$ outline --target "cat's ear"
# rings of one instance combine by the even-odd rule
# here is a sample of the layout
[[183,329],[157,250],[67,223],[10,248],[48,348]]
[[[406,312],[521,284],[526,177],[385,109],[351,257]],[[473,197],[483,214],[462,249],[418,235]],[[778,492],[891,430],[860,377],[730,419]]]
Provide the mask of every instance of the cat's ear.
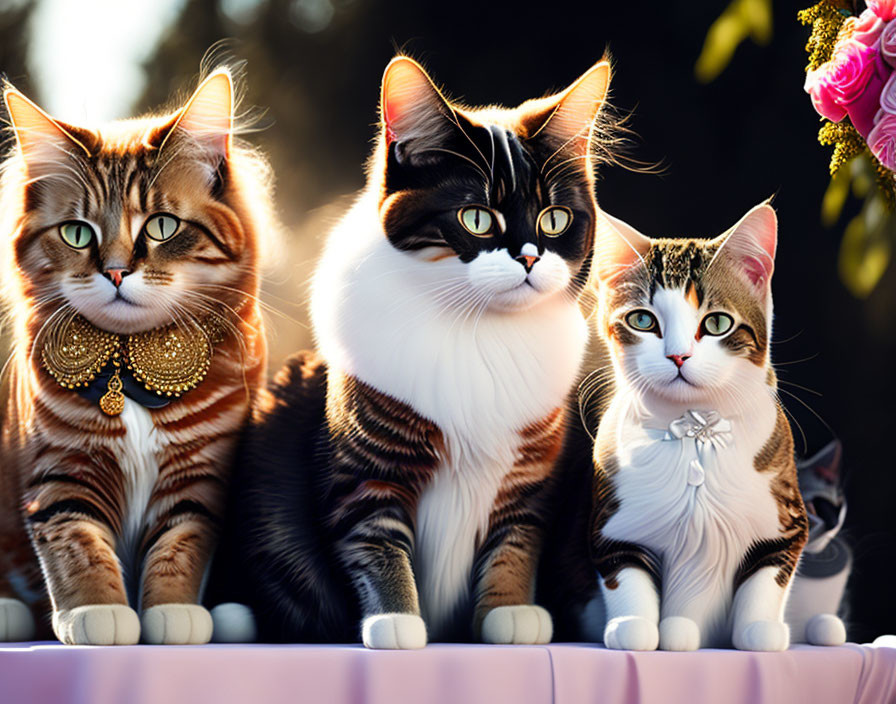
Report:
[[816,476],[829,484],[836,485],[840,482],[842,459],[842,443],[837,439],[833,439],[824,447],[815,454],[805,459],[797,460],[797,467],[800,472],[806,472],[810,471]]
[[750,209],[728,232],[716,239],[721,244],[710,265],[719,260],[725,260],[757,289],[764,290],[769,286],[774,269],[774,264],[777,242],[777,219],[775,211],[767,201]]
[[565,90],[553,96],[527,102],[520,108],[524,115],[523,121],[531,138],[539,134],[548,134],[578,153],[588,154],[592,129],[601,107],[605,104],[611,75],[610,61],[603,59],[593,66]]
[[182,133],[194,140],[213,158],[226,159],[229,155],[232,141],[233,119],[233,83],[229,72],[223,68],[215,71],[202,82],[185,105],[179,112],[175,122],[164,138],[162,145],[176,134]]
[[643,260],[651,246],[651,240],[623,221],[599,210],[597,214],[595,249],[595,269],[600,282],[609,283],[618,276]]
[[381,90],[381,118],[387,147],[394,141],[402,142],[413,141],[418,142],[422,139],[435,141],[451,130],[453,110],[421,65],[408,57],[398,56],[389,63],[384,73]]
[[55,120],[21,93],[10,87],[3,92],[4,101],[14,130],[21,154],[28,170],[32,172],[41,164],[51,164],[59,160],[60,156],[74,148],[82,150],[87,156],[91,153],[77,133],[76,129],[63,124]]

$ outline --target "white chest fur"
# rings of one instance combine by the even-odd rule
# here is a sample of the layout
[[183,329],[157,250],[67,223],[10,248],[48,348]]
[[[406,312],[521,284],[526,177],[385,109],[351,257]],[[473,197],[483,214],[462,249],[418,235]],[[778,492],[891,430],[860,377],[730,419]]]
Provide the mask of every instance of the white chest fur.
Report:
[[670,437],[662,430],[648,430],[619,397],[613,402],[603,422],[600,433],[612,433],[618,467],[613,482],[620,509],[608,519],[603,531],[606,537],[638,543],[653,550],[662,560],[662,616],[685,616],[697,622],[707,646],[726,644],[735,573],[750,546],[757,540],[778,536],[778,509],[770,490],[770,476],[755,471],[754,458],[772,433],[776,413],[770,392],[757,390],[768,395],[768,399],[758,398],[754,407],[764,409],[745,418],[729,417],[730,431],[712,441]]
[[133,400],[127,398],[121,418],[126,430],[118,449],[117,459],[124,478],[126,502],[124,509],[123,528],[117,550],[130,582],[141,576],[134,573],[136,554],[139,547],[138,543],[144,527],[150,518],[147,514],[147,507],[158,477],[159,468],[158,455],[161,445],[161,440],[148,410]]
[[444,288],[453,284],[430,281],[435,265],[392,248],[362,200],[332,237],[316,275],[312,308],[314,328],[320,349],[330,364],[406,404],[439,427],[445,440],[446,457],[418,502],[415,565],[422,610],[431,636],[436,636],[468,594],[472,564],[478,542],[484,539],[490,513],[500,483],[513,466],[519,444],[519,431],[564,404],[578,373],[587,339],[587,328],[577,307],[561,293],[520,312],[481,311],[445,305]]

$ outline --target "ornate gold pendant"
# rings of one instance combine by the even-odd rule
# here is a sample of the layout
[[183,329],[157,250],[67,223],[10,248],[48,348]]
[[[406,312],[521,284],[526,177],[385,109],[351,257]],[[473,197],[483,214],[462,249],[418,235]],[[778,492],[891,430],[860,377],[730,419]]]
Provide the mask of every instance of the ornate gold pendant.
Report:
[[99,405],[102,411],[108,415],[112,416],[121,414],[124,409],[125,397],[122,391],[122,382],[120,376],[120,366],[116,365],[115,371],[108,383],[106,393],[99,399]]
[[125,399],[120,373],[122,361],[145,388],[161,396],[176,398],[197,386],[208,373],[215,345],[224,338],[223,326],[212,316],[193,324],[169,326],[126,336],[103,331],[78,314],[66,324],[54,328],[42,344],[42,365],[61,386],[71,389],[89,385],[111,360],[115,367],[104,394],[99,401],[100,409],[108,415],[118,415],[123,411]]

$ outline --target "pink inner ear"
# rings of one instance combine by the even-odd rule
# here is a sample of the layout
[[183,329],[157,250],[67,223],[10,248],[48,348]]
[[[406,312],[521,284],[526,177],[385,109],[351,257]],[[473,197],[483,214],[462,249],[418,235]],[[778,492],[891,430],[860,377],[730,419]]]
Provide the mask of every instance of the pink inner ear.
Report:
[[741,260],[744,272],[752,283],[757,286],[765,283],[768,279],[769,272],[767,266],[759,258],[747,256]]
[[386,145],[387,149],[396,138],[396,134],[389,123],[389,121],[387,117],[385,128],[385,133]]

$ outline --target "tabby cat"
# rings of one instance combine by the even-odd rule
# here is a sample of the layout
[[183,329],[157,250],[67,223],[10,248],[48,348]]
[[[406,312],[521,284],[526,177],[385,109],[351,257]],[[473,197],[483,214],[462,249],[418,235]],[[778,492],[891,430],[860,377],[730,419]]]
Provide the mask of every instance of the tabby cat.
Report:
[[92,644],[169,643],[207,643],[213,625],[209,614],[199,603],[204,573],[219,529],[233,448],[264,372],[265,346],[257,302],[259,247],[269,227],[268,171],[261,157],[232,141],[233,87],[229,70],[219,69],[208,76],[184,106],[174,112],[87,129],[56,121],[10,86],[3,93],[16,142],[2,169],[2,226],[6,297],[14,317],[14,348],[7,381],[0,478],[0,640],[24,640],[45,623],[49,596],[54,634],[66,644]]
[[586,611],[588,635],[611,648],[685,650],[733,645],[738,649],[776,651],[789,647],[789,632],[784,620],[784,603],[809,527],[798,488],[791,430],[778,399],[769,346],[772,320],[771,282],[777,238],[775,210],[767,203],[753,208],[728,232],[714,239],[649,239],[622,222],[602,213],[597,227],[596,268],[599,285],[599,332],[609,347],[617,388],[601,421],[594,451],[595,474],[591,553],[600,578],[601,596]]
[[430,639],[478,639],[494,643],[546,643],[553,633],[549,613],[532,602],[545,517],[543,505],[564,435],[566,401],[579,371],[588,333],[576,299],[589,277],[596,211],[592,151],[598,141],[593,125],[606,96],[610,65],[602,60],[562,93],[509,108],[470,109],[447,101],[418,63],[399,56],[385,69],[381,99],[382,128],[370,168],[367,188],[331,235],[313,281],[312,318],[322,360],[308,354],[293,359],[274,382],[266,407],[252,427],[235,494],[237,559],[232,575],[246,579],[242,597],[255,609],[262,639],[356,641],[372,648],[420,648]]

